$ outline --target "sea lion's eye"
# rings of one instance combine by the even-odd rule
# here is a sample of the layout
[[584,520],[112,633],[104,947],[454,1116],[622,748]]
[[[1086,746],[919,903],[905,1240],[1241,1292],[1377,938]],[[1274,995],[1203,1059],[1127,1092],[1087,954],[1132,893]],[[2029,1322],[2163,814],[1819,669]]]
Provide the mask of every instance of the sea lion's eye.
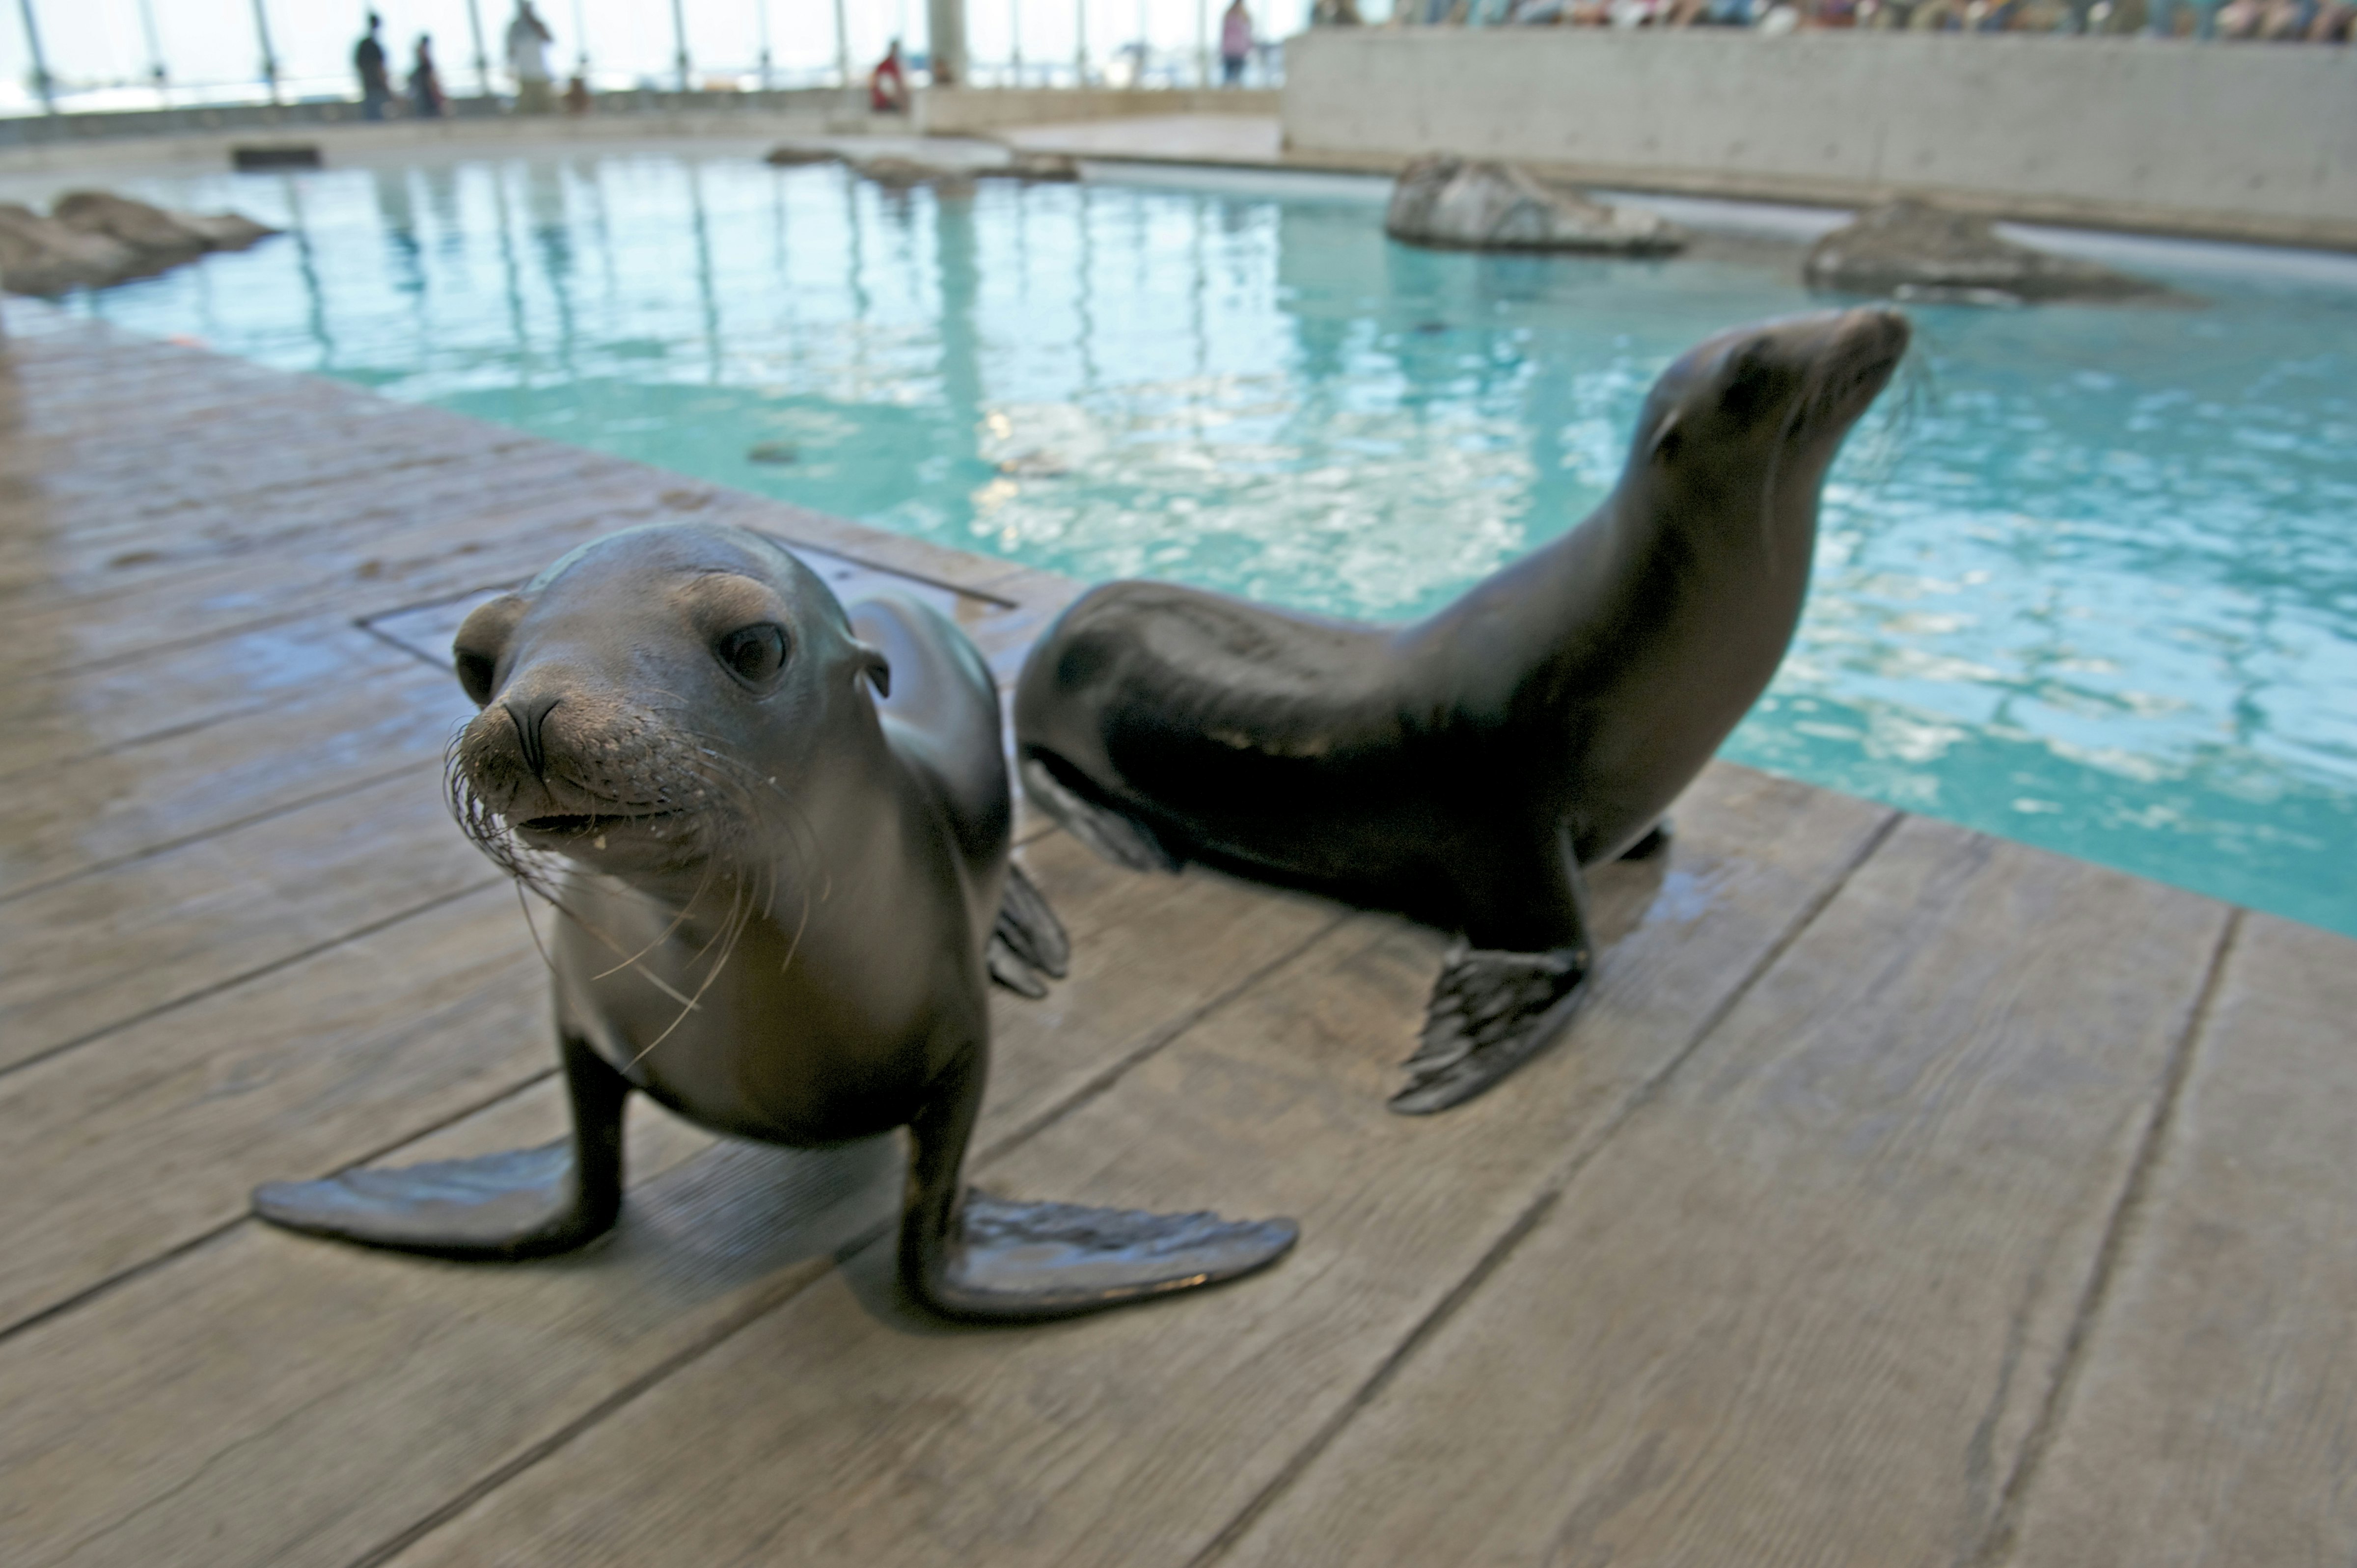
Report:
[[735,676],[750,684],[762,684],[774,677],[783,668],[789,645],[784,628],[775,623],[765,622],[737,628],[721,637],[715,645],[716,656]]

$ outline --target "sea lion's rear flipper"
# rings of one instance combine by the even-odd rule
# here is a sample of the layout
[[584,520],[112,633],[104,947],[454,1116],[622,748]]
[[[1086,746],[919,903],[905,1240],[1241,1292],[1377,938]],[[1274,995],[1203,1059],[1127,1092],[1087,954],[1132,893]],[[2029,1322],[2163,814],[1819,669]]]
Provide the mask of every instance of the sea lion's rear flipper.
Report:
[[365,1245],[458,1260],[510,1261],[570,1251],[610,1230],[619,1213],[622,1178],[621,1132],[629,1083],[583,1043],[564,1041],[564,1067],[576,1128],[571,1138],[536,1148],[392,1169],[358,1169],[317,1180],[264,1184],[252,1195],[254,1214],[283,1228]]
[[1589,960],[1582,949],[1566,949],[1538,953],[1458,949],[1450,955],[1432,992],[1418,1049],[1405,1064],[1410,1082],[1389,1101],[1391,1110],[1405,1114],[1426,1114],[1448,1109],[1481,1093],[1531,1058],[1560,1034],[1584,994]]
[[985,954],[991,978],[1002,986],[1036,1001],[1048,993],[1047,979],[1062,980],[1068,973],[1070,945],[1068,937],[1048,900],[1018,864],[1010,862],[1001,905]]
[[900,1276],[910,1294],[924,1306],[947,1317],[984,1322],[1020,1322],[1068,1317],[1237,1278],[1274,1262],[1294,1245],[1298,1230],[1289,1219],[1235,1222],[1209,1212],[1170,1214],[1002,1199],[964,1187],[962,1166],[984,1087],[983,1054],[978,1050],[931,1087],[929,1099],[912,1124],[910,1173],[899,1240]]
[[1027,799],[1102,857],[1135,870],[1177,872],[1181,865],[1148,826],[1083,796],[1058,775],[1060,771],[1042,753],[1032,751],[1022,756],[1019,769]]

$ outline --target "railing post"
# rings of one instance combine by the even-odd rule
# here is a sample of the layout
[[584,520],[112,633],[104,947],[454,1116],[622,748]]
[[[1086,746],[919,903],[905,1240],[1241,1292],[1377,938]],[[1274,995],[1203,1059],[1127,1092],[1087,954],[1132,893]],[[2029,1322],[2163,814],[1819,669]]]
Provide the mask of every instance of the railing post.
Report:
[[772,88],[770,26],[769,0],[756,0],[759,47],[758,75],[759,90],[765,93]]
[[576,74],[582,78],[586,87],[589,59],[587,48],[587,32],[583,0],[573,0],[572,9],[576,42]]
[[968,68],[963,0],[928,0],[931,61],[934,83],[943,86],[966,86]]
[[253,0],[253,8],[262,52],[262,64],[268,102],[274,106],[280,102],[278,85],[278,67],[268,23],[264,0]]
[[838,72],[842,87],[847,90],[853,86],[853,81],[845,0],[834,0],[834,17],[836,36]]
[[164,104],[164,96],[167,75],[154,19],[152,0],[139,0],[139,14],[150,57],[150,77],[158,94],[159,106]]
[[47,113],[53,115],[59,113],[55,98],[53,80],[48,69],[34,12],[33,0],[19,0],[23,23],[33,60],[35,85]]
[[1020,26],[1022,0],[1008,0],[1011,53],[1010,68],[1013,86],[1021,88],[1023,61]]
[[681,0],[672,0],[671,7],[674,24],[675,57],[679,91],[684,93],[691,91],[690,71],[690,59]]
[[1075,88],[1087,88],[1088,81],[1087,14],[1088,0],[1075,0],[1076,11],[1076,43],[1074,61],[1076,76]]
[[479,13],[479,0],[468,0],[468,12],[475,54],[475,64],[478,74],[479,96],[487,101],[493,96],[490,70],[490,65]]
[[1196,23],[1199,87],[1207,89],[1211,85],[1211,75],[1209,33],[1209,0],[1196,0]]

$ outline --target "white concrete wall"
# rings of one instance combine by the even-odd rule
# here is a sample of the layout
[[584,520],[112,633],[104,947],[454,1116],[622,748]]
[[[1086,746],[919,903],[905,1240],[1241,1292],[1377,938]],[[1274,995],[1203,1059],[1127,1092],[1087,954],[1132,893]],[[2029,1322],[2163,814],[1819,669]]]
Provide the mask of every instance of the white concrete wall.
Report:
[[1302,160],[1374,164],[1433,151],[1530,160],[1601,183],[1849,203],[1906,190],[2021,216],[2357,247],[2357,48],[2104,38],[1861,33],[1631,32],[1566,28],[1324,29],[1288,41],[1283,115],[1288,153]]

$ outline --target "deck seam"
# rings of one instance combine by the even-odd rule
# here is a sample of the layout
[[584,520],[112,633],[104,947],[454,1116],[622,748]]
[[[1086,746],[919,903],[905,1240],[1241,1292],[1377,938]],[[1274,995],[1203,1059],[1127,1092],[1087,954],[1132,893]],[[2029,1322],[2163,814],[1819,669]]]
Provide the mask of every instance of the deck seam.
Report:
[[0,1079],[167,1014],[262,978],[347,944],[379,933],[402,922],[501,885],[507,878],[492,876],[371,921],[256,967],[218,980],[89,1032],[46,1047],[38,1052],[0,1068]]
[[[379,1568],[537,1465],[555,1454],[671,1377],[787,1305],[827,1275],[823,1270],[801,1278],[772,1298],[756,1302],[593,1404],[590,1408],[495,1468],[428,1513],[349,1563],[348,1568]],[[886,1220],[861,1233],[836,1253],[844,1261],[872,1244],[892,1228]]]
[[1966,1568],[1994,1568],[2012,1558],[2024,1509],[2075,1393],[2128,1243],[2150,1201],[2151,1183],[2178,1118],[2183,1093],[2248,911],[2233,906],[2223,921],[2201,984],[2170,1053],[2158,1092],[2104,1230],[2040,1407],[1984,1534],[1956,1560]]
[[1099,1070],[1060,1101],[1052,1104],[974,1155],[975,1165],[991,1163],[1107,1092],[1121,1078],[1220,1010],[1228,1005],[1322,942],[1354,918],[1347,911],[1337,914],[1308,936],[1245,976],[1242,981],[1176,1015],[1137,1047]]
[[145,746],[195,734],[218,725],[253,717],[271,711],[279,704],[274,700],[262,700],[242,707],[197,719],[178,722],[152,731],[134,735],[82,751],[50,757],[0,771],[0,785],[33,774],[50,774]]
[[[0,1326],[0,1344],[79,1307],[256,1220],[250,1211],[236,1216],[91,1283],[12,1323]],[[365,1152],[324,1174],[329,1176],[371,1165],[494,1107],[556,1076],[558,1069],[553,1065],[500,1088],[488,1097],[457,1109],[421,1127],[405,1132],[397,1140]]]
[[1407,1364],[1548,1218],[1578,1176],[1622,1129],[1652,1102],[1891,836],[1909,814],[1886,807],[1884,816],[1826,886],[1812,898],[1681,1047],[1633,1090],[1591,1137],[1541,1179],[1536,1193],[1461,1279],[1415,1324],[1378,1367],[1258,1493],[1188,1562],[1188,1568],[1208,1568],[1232,1552],[1254,1525],[1300,1480],[1364,1409],[1379,1398]]
[[338,798],[358,793],[413,774],[443,769],[444,762],[438,760],[406,763],[393,769],[341,783],[335,788],[296,798],[252,813],[83,865],[72,870],[0,893],[0,904],[11,903],[89,877],[111,872]]

